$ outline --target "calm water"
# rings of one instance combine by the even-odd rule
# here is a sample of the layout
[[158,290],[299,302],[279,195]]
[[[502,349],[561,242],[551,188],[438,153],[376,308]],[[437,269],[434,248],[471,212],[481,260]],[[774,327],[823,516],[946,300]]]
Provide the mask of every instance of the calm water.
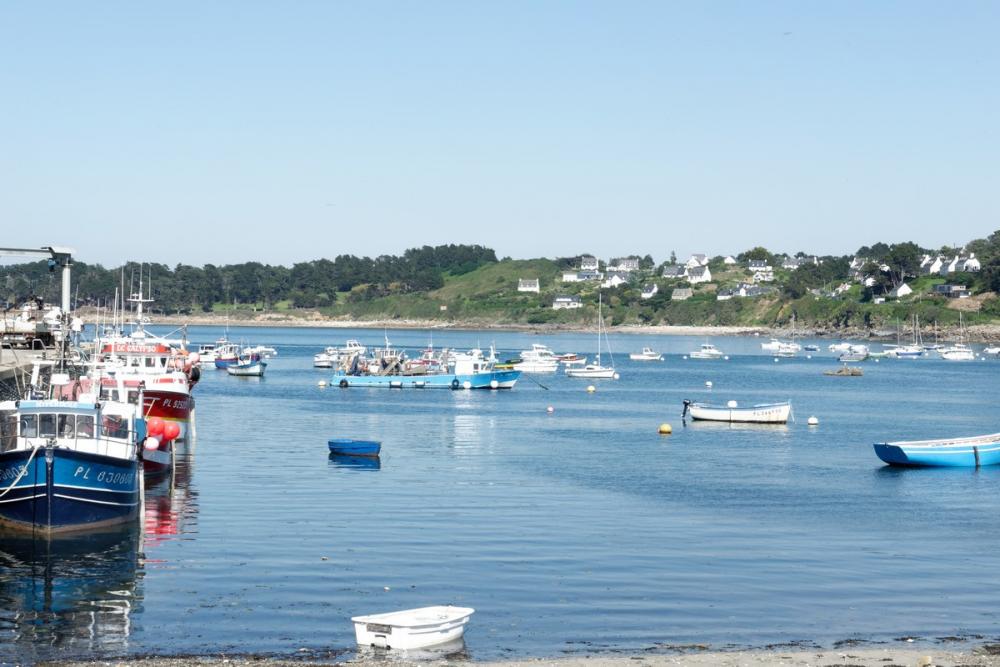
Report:
[[[450,602],[477,608],[466,636],[466,654],[474,659],[653,648],[664,644],[705,643],[717,648],[798,641],[827,645],[844,638],[878,639],[1000,633],[999,468],[903,470],[885,468],[872,452],[872,441],[996,432],[1000,362],[868,361],[862,378],[830,378],[820,373],[837,365],[826,351],[778,362],[760,353],[759,338],[713,337],[730,361],[683,360],[705,338],[611,336],[620,381],[575,380],[559,376],[525,376],[512,392],[317,388],[331,373],[311,368],[312,354],[350,337],[380,345],[382,330],[235,329],[230,337],[280,348],[263,379],[234,377],[209,369],[197,389],[197,437],[173,481],[149,490],[145,535],[103,535],[51,546],[7,538],[0,542],[0,662],[155,653],[248,652],[318,655],[354,648],[351,615]],[[749,403],[792,398],[796,421],[785,427],[737,427],[699,423],[682,427],[679,417],[682,398]],[[541,340],[557,350],[594,354],[595,335],[434,332],[434,345],[465,348],[492,343],[509,354]],[[384,442],[381,460],[366,465],[328,458],[327,438],[372,437]],[[388,332],[393,344],[417,351],[429,341],[427,331]],[[647,344],[669,355],[662,363],[630,362],[626,355]],[[206,326],[189,332],[194,342],[210,342],[223,332]],[[661,422],[673,424],[673,436],[656,435]]]

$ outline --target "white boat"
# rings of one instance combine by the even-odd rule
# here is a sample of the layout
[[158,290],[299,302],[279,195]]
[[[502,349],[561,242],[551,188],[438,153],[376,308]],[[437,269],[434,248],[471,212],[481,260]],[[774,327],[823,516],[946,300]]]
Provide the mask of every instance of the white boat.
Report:
[[340,354],[337,348],[331,346],[324,349],[324,351],[313,356],[313,366],[316,368],[333,368],[340,358]]
[[705,343],[700,346],[699,350],[692,351],[689,355],[691,359],[718,359],[724,357],[723,352],[719,350],[713,345],[709,343]]
[[631,360],[642,361],[662,361],[662,354],[655,352],[649,347],[644,347],[640,353],[630,353],[629,357]]
[[[601,365],[601,338],[603,326],[602,309],[601,305],[602,301],[599,293],[598,336],[598,341],[597,352],[595,358],[595,363],[586,365],[582,367],[566,367],[565,374],[570,377],[600,379],[617,379],[618,375],[613,366],[613,355],[612,358],[612,366],[608,367]],[[607,344],[609,357],[611,355],[610,346],[607,340],[607,334],[604,332],[605,343]]]
[[265,359],[275,357],[278,353],[275,347],[262,345],[256,345],[258,346],[248,347],[243,350],[245,354],[256,354]]
[[696,403],[685,400],[682,420],[689,414],[695,420],[749,423],[787,423],[791,413],[791,406],[790,402],[756,405],[748,407],[739,407],[736,401],[731,401],[725,406],[718,406]]
[[513,369],[528,373],[545,373],[554,372],[558,369],[559,360],[548,346],[536,343],[532,345],[531,349],[522,351],[520,355],[520,360],[513,365]]
[[840,342],[828,345],[828,351],[836,353],[841,353],[848,352],[853,346],[853,344],[846,342]]
[[912,345],[889,345],[885,346],[885,356],[890,358],[907,359],[913,359],[923,357],[925,352],[922,346],[914,344]]
[[994,346],[988,346],[983,349],[983,354],[994,356],[1000,356],[1000,346],[992,345]]
[[860,344],[852,344],[839,355],[838,360],[843,363],[864,361],[870,357],[870,350],[866,345]]
[[384,613],[352,617],[358,645],[397,649],[412,649],[429,647],[454,641],[462,638],[466,625],[474,612],[473,608],[448,606],[427,607]]
[[950,361],[971,361],[975,359],[975,355],[972,349],[967,345],[962,342],[966,339],[964,323],[961,312],[959,312],[960,322],[959,328],[960,332],[960,341],[944,348],[939,351],[941,358]]
[[574,353],[565,353],[557,356],[559,362],[565,366],[584,365],[587,363],[587,358]]
[[974,351],[968,346],[962,343],[957,343],[944,348],[939,351],[940,358],[951,361],[971,361],[975,359]]

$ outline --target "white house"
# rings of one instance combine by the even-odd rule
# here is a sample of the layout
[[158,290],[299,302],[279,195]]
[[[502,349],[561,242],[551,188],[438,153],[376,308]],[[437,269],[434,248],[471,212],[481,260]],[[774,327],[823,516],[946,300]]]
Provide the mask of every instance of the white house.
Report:
[[582,307],[582,302],[579,296],[562,295],[555,297],[552,304],[552,308],[556,310],[561,309],[574,309]]
[[753,275],[753,281],[758,283],[761,282],[771,282],[774,280],[773,267],[765,260],[749,260],[748,265],[748,269]]
[[586,271],[597,271],[599,268],[599,263],[596,257],[590,256],[581,256],[581,270]]
[[519,279],[517,291],[520,292],[529,292],[540,293],[539,279]]
[[563,272],[561,281],[565,283],[568,282],[581,282],[582,280],[579,273],[575,271],[566,271],[568,272]]
[[712,280],[711,273],[707,265],[694,267],[688,269],[687,276],[689,282],[695,284],[709,282]]
[[651,284],[643,285],[642,291],[640,295],[641,299],[649,299],[656,295],[659,292],[657,284],[653,283]]
[[688,269],[693,268],[701,266],[707,266],[709,260],[705,254],[692,254],[685,264]]
[[902,284],[890,291],[887,297],[897,299],[910,295],[914,291],[906,283],[902,283]]
[[940,274],[944,265],[943,258],[939,256],[932,257],[925,255],[925,256],[921,263],[921,271],[925,274]]
[[938,274],[944,275],[960,271],[962,266],[964,265],[964,259],[957,255],[952,259],[944,263]]
[[690,288],[676,288],[672,291],[671,298],[672,301],[682,301],[692,297],[693,295],[693,290]]
[[662,273],[662,277],[667,278],[684,278],[687,274],[687,269],[685,266],[677,265],[669,265],[664,267]]
[[718,301],[724,301],[732,299],[736,295],[733,289],[728,289],[717,290],[716,297]]
[[733,257],[728,255],[723,259],[723,263],[728,266],[736,265],[738,263],[736,259]]
[[975,254],[971,252],[969,256],[965,261],[963,270],[967,272],[976,272],[980,271],[981,267],[979,260],[975,258]]
[[628,275],[620,272],[609,272],[606,275],[606,277],[601,287],[608,288],[612,288],[617,287],[628,282]]
[[625,257],[621,258],[614,258],[609,261],[608,266],[609,271],[627,272],[638,271],[640,261],[638,258],[630,257]]

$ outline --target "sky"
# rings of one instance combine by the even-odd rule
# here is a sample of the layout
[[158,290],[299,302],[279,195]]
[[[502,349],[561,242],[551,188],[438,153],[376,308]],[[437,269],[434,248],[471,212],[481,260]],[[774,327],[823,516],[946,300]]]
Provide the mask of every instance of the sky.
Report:
[[284,265],[342,254],[377,256],[427,244],[464,243],[491,246],[500,257],[653,255],[730,254],[761,244],[773,251],[845,254],[876,242],[913,241],[928,248],[961,244],[1000,229],[1000,39],[1000,2],[701,2],[635,1],[275,2],[234,1],[149,3],[10,0],[0,4],[0,246],[70,245],[80,261],[116,266],[127,260],[200,265],[254,261]]

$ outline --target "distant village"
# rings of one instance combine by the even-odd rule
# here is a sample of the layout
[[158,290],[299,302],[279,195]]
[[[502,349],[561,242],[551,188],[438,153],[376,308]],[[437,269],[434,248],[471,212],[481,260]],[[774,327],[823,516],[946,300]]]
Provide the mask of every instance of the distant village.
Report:
[[[666,289],[669,301],[683,301],[691,298],[704,286],[708,286],[717,301],[773,295],[780,291],[775,285],[777,277],[785,277],[807,265],[820,266],[826,260],[816,256],[800,256],[779,255],[773,259],[746,259],[742,262],[732,255],[710,258],[705,254],[692,254],[685,263],[671,262],[656,269],[641,267],[642,260],[636,256],[611,258],[606,263],[591,255],[580,256],[579,266],[562,272],[560,283],[564,285],[582,283],[606,289],[630,285],[641,285],[640,299],[651,300]],[[870,295],[874,304],[911,296],[915,291],[905,279],[922,276],[946,278],[951,275],[978,273],[982,266],[974,254],[948,256],[923,254],[917,275],[905,274],[889,289]],[[879,274],[891,274],[894,268],[866,257],[856,256],[850,259],[846,279],[831,286],[810,288],[808,292],[819,297],[837,298],[854,291],[860,294],[866,287],[870,291],[880,283]],[[971,297],[971,291],[967,285],[946,282],[931,285],[933,295],[959,299]],[[555,310],[579,308],[583,306],[581,296],[562,292],[554,297],[550,306]],[[543,287],[537,277],[523,277],[518,280],[517,292],[540,293]]]

